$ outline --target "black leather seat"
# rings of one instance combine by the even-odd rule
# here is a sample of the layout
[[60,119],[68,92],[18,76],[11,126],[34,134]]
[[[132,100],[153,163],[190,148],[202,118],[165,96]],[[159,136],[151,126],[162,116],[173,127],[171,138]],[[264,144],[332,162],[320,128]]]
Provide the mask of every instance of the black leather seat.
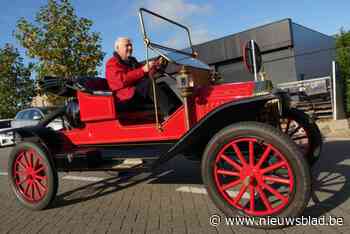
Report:
[[103,78],[95,77],[82,77],[77,79],[77,85],[82,87],[91,92],[96,91],[111,92],[110,88],[109,88],[107,80]]

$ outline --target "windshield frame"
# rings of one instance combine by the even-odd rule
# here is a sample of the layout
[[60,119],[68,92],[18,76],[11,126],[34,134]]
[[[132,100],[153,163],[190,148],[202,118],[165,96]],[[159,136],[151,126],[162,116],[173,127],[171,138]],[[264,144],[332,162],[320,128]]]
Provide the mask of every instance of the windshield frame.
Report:
[[[144,8],[140,8],[139,11],[139,17],[140,19],[142,32],[144,41],[146,45],[154,50],[158,49],[157,48],[174,52],[180,53],[189,56],[194,57],[195,53],[194,52],[190,31],[188,27],[170,19],[148,10]],[[143,15],[144,12],[160,18],[170,23],[178,26],[186,30],[188,37],[189,42],[191,51],[191,53],[183,51],[168,47],[155,43],[151,42],[147,35],[147,33],[145,27]],[[168,59],[165,55],[164,57]]]

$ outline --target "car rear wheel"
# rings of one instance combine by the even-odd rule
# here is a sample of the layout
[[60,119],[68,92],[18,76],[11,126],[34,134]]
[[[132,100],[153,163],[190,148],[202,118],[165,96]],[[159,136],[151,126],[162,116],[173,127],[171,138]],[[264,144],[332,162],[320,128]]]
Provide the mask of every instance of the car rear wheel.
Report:
[[10,155],[8,163],[9,180],[11,188],[20,204],[32,210],[41,210],[47,208],[52,202],[56,195],[58,187],[58,176],[48,152],[42,145],[30,142],[22,142],[14,147]]
[[245,225],[266,228],[275,228],[286,225],[283,223],[273,226],[259,218],[276,217],[296,217],[302,214],[310,198],[311,180],[309,168],[299,149],[293,141],[277,129],[266,124],[253,122],[241,122],[227,127],[220,131],[211,139],[204,152],[202,164],[202,176],[209,195],[218,208],[228,217],[243,216],[256,220],[252,223],[245,223]]
[[323,141],[322,143],[322,138],[321,133],[318,127],[314,121],[306,114],[302,111],[294,108],[290,108],[285,114],[284,117],[280,119],[280,125],[282,132],[286,133],[300,148],[304,156],[308,162],[311,167],[317,162],[320,157]]

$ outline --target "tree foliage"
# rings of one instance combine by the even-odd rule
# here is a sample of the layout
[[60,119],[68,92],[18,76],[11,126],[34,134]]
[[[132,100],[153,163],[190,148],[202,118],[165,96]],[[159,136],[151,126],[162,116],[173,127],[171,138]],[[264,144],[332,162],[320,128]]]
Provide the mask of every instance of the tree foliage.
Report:
[[29,106],[35,93],[33,80],[30,78],[33,65],[31,63],[27,66],[23,65],[23,60],[20,55],[17,49],[15,49],[11,44],[7,44],[2,48],[0,48],[0,118],[11,118],[20,110],[27,106]]
[[17,28],[14,34],[20,43],[26,50],[28,56],[38,61],[35,68],[39,80],[45,76],[55,76],[67,78],[83,76],[97,76],[97,67],[101,65],[103,58],[105,54],[101,50],[101,38],[99,33],[95,32],[90,32],[93,22],[86,18],[81,18],[77,16],[73,7],[69,0],[49,0],[47,5],[40,8],[35,18],[35,23],[31,23],[22,17],[17,23]]
[[342,29],[341,29],[339,34],[336,37],[336,47],[337,51],[336,55],[337,59],[337,63],[340,70],[340,74],[344,82],[345,100],[346,108],[345,108],[347,113],[350,113],[350,31],[346,31]]

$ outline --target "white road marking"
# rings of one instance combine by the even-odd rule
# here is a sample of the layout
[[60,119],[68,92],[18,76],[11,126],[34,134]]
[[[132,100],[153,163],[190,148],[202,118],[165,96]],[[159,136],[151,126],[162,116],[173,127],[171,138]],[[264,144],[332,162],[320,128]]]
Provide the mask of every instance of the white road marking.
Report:
[[[198,194],[207,194],[207,193],[206,189],[202,187],[186,186],[181,186],[176,189],[177,192],[188,192]],[[238,195],[238,191],[228,191],[228,193],[230,197],[234,197]],[[249,199],[250,197],[249,192],[248,194],[247,192],[243,194],[242,198]]]
[[327,142],[330,141],[349,141],[350,139],[350,138],[340,137],[327,137],[323,139]]
[[[68,176],[61,177],[63,178],[61,179],[70,180],[84,181],[93,182],[98,182],[104,180],[104,178],[96,177],[89,177],[73,176],[70,175]],[[0,172],[0,176],[6,176],[9,174],[6,172]]]
[[[69,175],[67,176],[63,176],[62,179],[67,180],[85,181],[92,182],[98,182],[104,180],[105,180],[105,178],[97,177],[90,177],[74,176]],[[6,176],[9,174],[6,172],[0,172],[0,176]]]
[[348,156],[348,158],[336,164],[339,165],[346,165],[346,166],[350,165],[350,156]]
[[181,192],[187,192],[199,194],[207,194],[207,192],[205,188],[201,187],[186,186],[182,186],[178,188],[177,187],[176,191]]
[[73,176],[70,175],[62,177],[62,179],[69,180],[85,181],[92,182],[98,182],[104,180],[104,178],[96,177],[89,177]]

